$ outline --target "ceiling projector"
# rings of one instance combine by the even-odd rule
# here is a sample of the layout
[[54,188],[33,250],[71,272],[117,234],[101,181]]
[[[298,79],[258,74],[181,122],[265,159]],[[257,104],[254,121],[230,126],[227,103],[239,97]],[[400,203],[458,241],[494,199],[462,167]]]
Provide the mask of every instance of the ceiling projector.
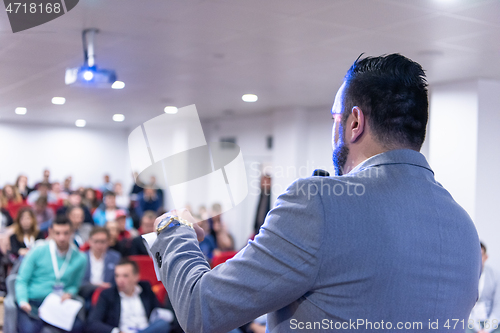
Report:
[[84,53],[84,58],[85,62],[83,66],[74,68],[67,68],[65,75],[65,84],[74,86],[83,87],[110,88],[117,78],[116,74],[114,70],[102,69],[98,68],[95,63],[94,44],[94,37],[95,33],[100,32],[96,29],[85,29],[82,34]]

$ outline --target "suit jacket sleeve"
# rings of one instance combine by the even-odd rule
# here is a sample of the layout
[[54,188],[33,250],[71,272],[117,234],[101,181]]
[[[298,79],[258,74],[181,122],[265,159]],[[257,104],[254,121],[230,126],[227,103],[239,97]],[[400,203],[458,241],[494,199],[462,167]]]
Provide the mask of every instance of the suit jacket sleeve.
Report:
[[321,263],[320,250],[323,239],[324,211],[320,196],[316,195],[308,195],[308,185],[311,181],[302,179],[294,183],[278,199],[275,208],[269,213],[262,228],[254,241],[250,241],[233,259],[211,270],[199,247],[194,230],[183,226],[176,227],[161,233],[152,247],[153,256],[158,252],[162,258],[162,264],[160,269],[161,279],[165,286],[181,327],[187,332],[219,332],[228,331],[244,324],[263,314],[280,309],[300,298],[313,287]]
[[86,332],[97,333],[108,333],[112,331],[115,326],[110,325],[106,323],[106,316],[112,315],[112,308],[117,306],[116,302],[120,302],[120,299],[113,299],[111,289],[108,289],[101,292],[96,306],[91,309],[89,316],[87,321]]

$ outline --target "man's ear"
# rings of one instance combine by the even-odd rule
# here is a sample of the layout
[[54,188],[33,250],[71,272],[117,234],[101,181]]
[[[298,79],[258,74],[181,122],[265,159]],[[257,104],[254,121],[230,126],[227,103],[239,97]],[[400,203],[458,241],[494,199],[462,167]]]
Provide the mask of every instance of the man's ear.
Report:
[[352,120],[349,125],[350,126],[350,130],[351,136],[350,134],[349,142],[351,143],[355,142],[360,139],[364,132],[366,123],[365,124],[366,119],[363,112],[359,107],[355,106],[352,110],[351,113],[352,117],[351,118]]

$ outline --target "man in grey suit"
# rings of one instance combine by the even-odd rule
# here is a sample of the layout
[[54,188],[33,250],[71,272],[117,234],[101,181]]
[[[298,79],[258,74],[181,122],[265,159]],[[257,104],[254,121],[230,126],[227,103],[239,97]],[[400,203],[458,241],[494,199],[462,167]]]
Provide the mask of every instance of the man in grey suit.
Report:
[[256,237],[231,260],[211,270],[198,246],[197,236],[202,237],[199,227],[188,223],[191,218],[186,210],[171,212],[157,219],[158,238],[151,248],[180,324],[188,333],[227,332],[267,312],[267,332],[383,332],[387,331],[424,332],[465,332],[469,314],[477,299],[481,262],[479,240],[473,223],[468,215],[436,180],[425,158],[419,151],[424,140],[428,113],[428,98],[424,71],[420,65],[398,54],[381,57],[358,59],[349,70],[337,94],[332,111],[334,121],[332,130],[333,158],[337,173],[336,177],[313,177],[296,180],[277,200]]
[[467,333],[471,333],[475,332],[482,333],[500,333],[500,280],[497,272],[485,264],[488,257],[485,245],[481,241],[482,263],[482,271],[479,283],[479,298],[470,315],[469,322],[470,324],[467,330]]

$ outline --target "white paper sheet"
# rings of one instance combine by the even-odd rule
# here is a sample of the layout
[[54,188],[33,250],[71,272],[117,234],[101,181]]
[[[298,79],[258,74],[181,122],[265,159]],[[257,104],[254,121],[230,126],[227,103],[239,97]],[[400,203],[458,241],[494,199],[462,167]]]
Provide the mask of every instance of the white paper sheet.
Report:
[[156,232],[152,232],[147,234],[142,235],[143,241],[144,244],[147,250],[150,257],[152,258],[156,275],[158,281],[161,281],[159,270],[157,266],[157,261],[154,255],[152,254],[150,249],[157,238],[157,234]]
[[78,313],[82,306],[81,302],[71,299],[66,300],[61,303],[61,296],[54,293],[50,293],[45,299],[39,308],[39,317],[44,321],[49,324],[67,331],[71,331],[76,317]]

